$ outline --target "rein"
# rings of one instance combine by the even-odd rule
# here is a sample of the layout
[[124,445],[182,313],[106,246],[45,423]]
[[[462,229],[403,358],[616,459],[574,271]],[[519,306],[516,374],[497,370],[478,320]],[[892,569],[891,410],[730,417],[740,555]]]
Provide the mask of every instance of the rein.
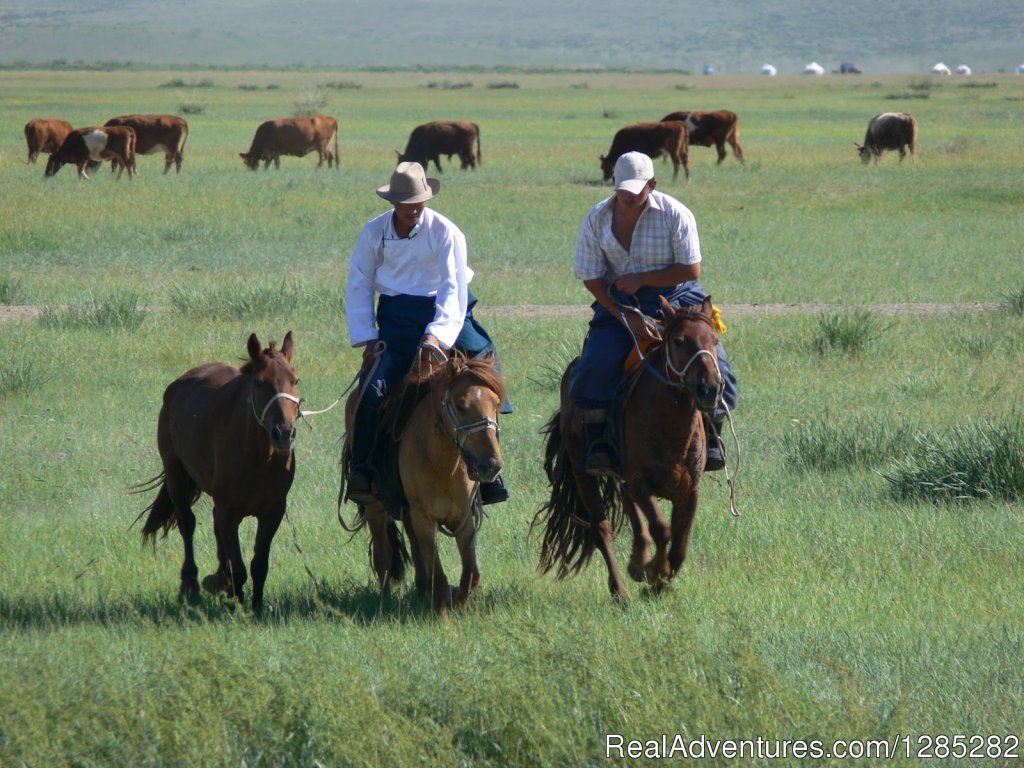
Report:
[[442,412],[447,419],[452,431],[448,436],[456,447],[462,452],[465,440],[470,435],[490,429],[494,430],[496,435],[500,435],[500,428],[497,421],[488,417],[466,424],[460,424],[447,391],[442,400]]
[[[280,399],[284,399],[294,403],[300,407],[302,400],[298,397],[289,393],[279,392],[267,401],[261,413],[257,415],[255,404],[255,381],[250,384],[250,395],[249,399],[254,417],[259,425],[269,434],[270,430],[265,423],[265,419],[268,411],[275,402]],[[300,409],[299,414],[301,419],[303,413]]]

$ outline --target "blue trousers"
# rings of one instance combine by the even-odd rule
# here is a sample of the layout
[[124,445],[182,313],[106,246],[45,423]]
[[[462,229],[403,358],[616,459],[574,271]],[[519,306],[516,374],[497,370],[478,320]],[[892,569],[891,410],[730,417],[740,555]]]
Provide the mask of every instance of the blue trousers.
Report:
[[[580,358],[570,382],[570,395],[577,408],[607,408],[614,398],[623,374],[623,365],[634,344],[632,336],[622,323],[621,318],[611,315],[598,302],[593,303],[594,312]],[[637,306],[648,316],[660,316],[659,296],[663,296],[675,307],[699,305],[709,296],[698,281],[689,281],[676,286],[664,288],[644,287],[634,297],[612,290],[615,300],[626,305]],[[738,398],[738,385],[723,345],[719,342],[717,352],[719,368],[725,382],[723,400],[730,410],[736,409]],[[725,412],[720,406],[713,415],[716,421],[724,418]]]
[[[388,392],[409,372],[425,329],[435,316],[435,301],[433,297],[427,297],[404,295],[392,296],[381,295],[378,300],[377,321],[379,339],[385,343],[386,347],[374,372],[374,377],[367,387],[360,404],[360,410],[367,408],[375,411]],[[478,300],[470,291],[468,309],[463,327],[454,347],[472,357],[494,350],[494,345],[489,335],[473,316],[472,310]],[[365,370],[361,375],[360,386],[364,383]]]

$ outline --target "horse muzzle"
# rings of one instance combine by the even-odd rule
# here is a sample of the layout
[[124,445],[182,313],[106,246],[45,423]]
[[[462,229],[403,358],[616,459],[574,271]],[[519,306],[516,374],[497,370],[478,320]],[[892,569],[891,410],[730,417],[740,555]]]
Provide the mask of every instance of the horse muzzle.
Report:
[[696,382],[692,389],[693,396],[698,409],[702,411],[710,411],[716,407],[721,396],[724,386],[724,381],[719,377],[703,378]]
[[269,432],[270,442],[275,452],[282,455],[290,453],[294,447],[296,436],[296,430],[294,422],[281,422],[273,425]]
[[498,457],[479,458],[463,454],[463,458],[466,465],[468,474],[471,480],[481,482],[490,482],[496,479],[503,467],[503,461]]

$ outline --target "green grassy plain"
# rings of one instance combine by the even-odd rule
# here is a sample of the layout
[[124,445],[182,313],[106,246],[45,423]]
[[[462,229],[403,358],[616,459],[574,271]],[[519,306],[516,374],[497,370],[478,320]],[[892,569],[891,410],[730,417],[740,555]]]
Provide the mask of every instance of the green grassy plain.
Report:
[[[30,319],[0,323],[3,381],[24,381],[0,392],[0,763],[13,766],[603,765],[608,733],[631,739],[847,739],[1024,734],[1022,510],[1019,498],[946,505],[896,501],[886,489],[885,463],[826,472],[796,469],[786,461],[786,435],[810,420],[946,429],[1020,414],[1024,324],[1019,316],[970,309],[1024,287],[1024,148],[1019,141],[1024,83],[1010,76],[930,84],[915,79],[693,79],[675,75],[260,72],[186,72],[212,87],[160,88],[174,72],[0,72],[0,275],[9,304],[87,307],[116,296],[136,298],[145,315],[139,326],[48,324]],[[383,604],[375,588],[363,534],[351,539],[334,519],[342,416],[336,409],[300,427],[297,478],[271,558],[266,597],[274,612],[263,623],[210,599],[190,608],[175,601],[182,548],[176,534],[144,550],[131,523],[149,500],[127,490],[158,471],[154,424],[164,386],[198,361],[240,359],[250,331],[267,341],[293,329],[303,396],[310,408],[325,407],[347,387],[359,362],[347,343],[342,302],[347,257],[361,225],[384,207],[376,195],[412,125],[440,118],[471,118],[481,123],[485,164],[474,173],[446,164],[437,206],[466,230],[482,319],[499,344],[516,412],[502,422],[511,502],[490,510],[479,538],[483,585],[465,610],[442,620],[404,589]],[[546,497],[540,429],[557,404],[557,373],[580,346],[585,317],[535,316],[487,307],[586,303],[571,270],[573,241],[584,213],[607,193],[597,162],[618,127],[680,108],[735,109],[749,163],[714,164],[714,149],[693,148],[693,182],[659,180],[697,215],[705,259],[704,284],[722,306],[729,329],[724,339],[740,379],[738,519],[732,519],[721,475],[707,477],[687,563],[668,592],[612,605],[600,561],[570,582],[535,575],[539,544],[528,523]],[[141,157],[139,179],[79,181],[70,168],[44,181],[43,165],[27,166],[20,128],[33,116],[55,116],[85,126],[128,112],[176,112],[182,103],[198,104],[181,174],[162,177],[159,157]],[[732,303],[836,303],[859,307],[898,302],[964,302],[961,314],[885,316],[881,333],[856,356],[815,352],[815,316],[729,316]],[[248,172],[239,160],[259,122],[319,100],[341,123],[342,169],[314,171],[315,159],[283,158],[281,171]],[[922,128],[918,161],[862,167],[853,148],[873,113],[902,108],[916,115]],[[216,561],[208,501],[198,504],[197,558],[205,575]],[[223,296],[277,288],[289,301],[236,310]],[[807,765],[870,763],[830,756]],[[487,88],[491,80],[516,81],[520,88]],[[1007,764],[990,754],[969,764]],[[341,79],[362,87],[327,88]]]

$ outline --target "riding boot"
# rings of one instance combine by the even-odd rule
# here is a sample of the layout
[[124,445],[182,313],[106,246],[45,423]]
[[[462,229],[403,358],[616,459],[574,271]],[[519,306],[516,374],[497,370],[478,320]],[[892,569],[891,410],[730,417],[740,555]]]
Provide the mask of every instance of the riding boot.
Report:
[[357,408],[354,419],[351,452],[351,460],[349,473],[346,484],[346,499],[358,504],[366,504],[375,500],[373,489],[373,472],[370,463],[370,455],[375,439],[377,428],[376,414],[369,408]]
[[617,474],[613,447],[608,440],[606,433],[606,409],[583,409],[583,446],[584,468],[587,474],[595,476],[613,476]]
[[703,414],[704,424],[706,435],[706,461],[704,470],[709,472],[718,471],[724,468],[726,464],[726,460],[720,436],[723,424],[722,420],[716,420],[708,414]]
[[487,505],[505,502],[509,496],[508,491],[504,485],[500,474],[493,481],[485,482],[481,482],[479,487],[480,493],[480,500],[482,505]]

